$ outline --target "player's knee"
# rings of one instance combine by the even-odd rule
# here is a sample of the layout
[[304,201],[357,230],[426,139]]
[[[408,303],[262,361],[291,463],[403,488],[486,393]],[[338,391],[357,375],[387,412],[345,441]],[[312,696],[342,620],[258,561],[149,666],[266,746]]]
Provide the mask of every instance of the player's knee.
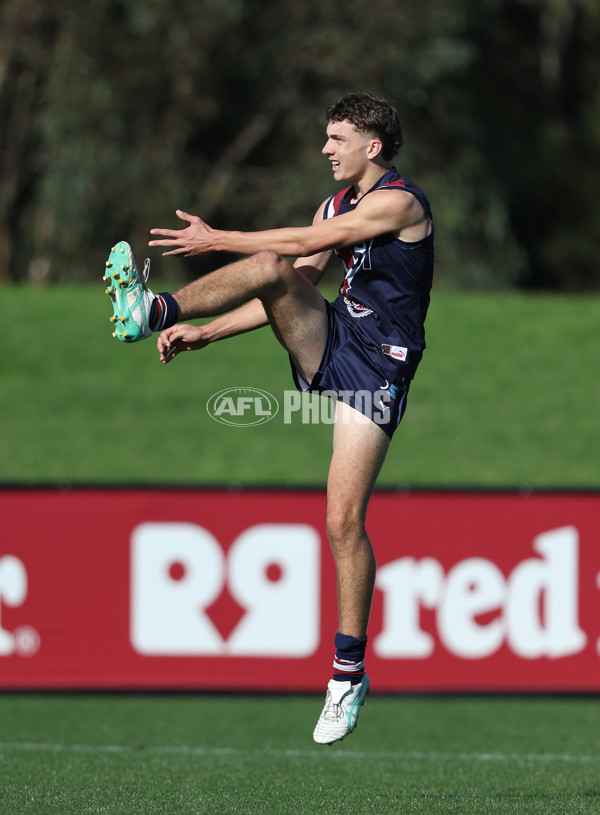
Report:
[[327,532],[332,547],[338,551],[353,545],[356,540],[363,538],[365,534],[364,519],[355,506],[343,506],[328,509],[327,518]]
[[253,256],[259,276],[262,282],[267,285],[277,283],[282,280],[290,264],[278,253],[272,250],[263,250]]

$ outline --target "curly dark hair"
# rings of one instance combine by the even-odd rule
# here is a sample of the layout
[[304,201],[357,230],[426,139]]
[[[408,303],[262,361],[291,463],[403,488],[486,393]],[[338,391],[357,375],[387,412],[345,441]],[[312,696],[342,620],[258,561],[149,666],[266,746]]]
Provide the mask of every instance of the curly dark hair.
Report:
[[402,128],[396,111],[389,101],[382,97],[377,96],[365,90],[356,90],[347,94],[337,101],[329,105],[327,109],[327,122],[349,121],[360,133],[377,136],[382,142],[382,156],[385,161],[389,161],[396,155],[403,143]]

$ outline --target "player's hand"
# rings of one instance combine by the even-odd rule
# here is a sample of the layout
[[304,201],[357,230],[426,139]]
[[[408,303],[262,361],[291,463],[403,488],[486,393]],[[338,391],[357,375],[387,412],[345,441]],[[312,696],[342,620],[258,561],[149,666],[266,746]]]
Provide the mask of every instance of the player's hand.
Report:
[[158,338],[157,345],[160,357],[160,361],[165,364],[170,363],[181,351],[189,351],[202,349],[209,343],[204,326],[196,326],[184,324],[177,324],[162,331]]
[[149,234],[161,236],[162,239],[148,241],[150,246],[157,246],[166,247],[168,251],[164,251],[162,255],[179,255],[188,256],[208,253],[213,250],[211,239],[215,231],[197,216],[191,215],[178,209],[175,214],[182,220],[188,222],[189,226],[180,230],[174,230],[163,228],[153,228]]

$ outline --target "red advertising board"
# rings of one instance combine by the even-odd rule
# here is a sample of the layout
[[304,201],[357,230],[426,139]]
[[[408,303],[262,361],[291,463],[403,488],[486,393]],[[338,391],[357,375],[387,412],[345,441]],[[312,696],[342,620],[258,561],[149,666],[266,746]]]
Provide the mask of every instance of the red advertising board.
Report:
[[[336,619],[335,571],[325,532],[325,494],[319,490],[91,489],[0,489],[2,536],[0,540],[0,689],[154,689],[296,691],[323,692],[331,667]],[[366,663],[375,692],[519,691],[600,692],[600,493],[388,492],[374,493],[367,524],[377,554],[378,570]]]

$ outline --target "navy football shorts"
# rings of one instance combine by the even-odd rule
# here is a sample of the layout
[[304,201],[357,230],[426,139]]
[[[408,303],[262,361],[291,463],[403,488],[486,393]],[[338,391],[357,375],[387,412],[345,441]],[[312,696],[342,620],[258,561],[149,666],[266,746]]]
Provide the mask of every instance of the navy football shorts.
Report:
[[385,360],[381,359],[381,350],[375,347],[369,347],[352,327],[351,317],[347,317],[332,304],[327,301],[328,334],[326,346],[319,368],[310,384],[301,376],[290,358],[294,383],[299,390],[328,396],[346,403],[380,426],[391,439],[404,414],[411,378],[399,377],[385,370]]

